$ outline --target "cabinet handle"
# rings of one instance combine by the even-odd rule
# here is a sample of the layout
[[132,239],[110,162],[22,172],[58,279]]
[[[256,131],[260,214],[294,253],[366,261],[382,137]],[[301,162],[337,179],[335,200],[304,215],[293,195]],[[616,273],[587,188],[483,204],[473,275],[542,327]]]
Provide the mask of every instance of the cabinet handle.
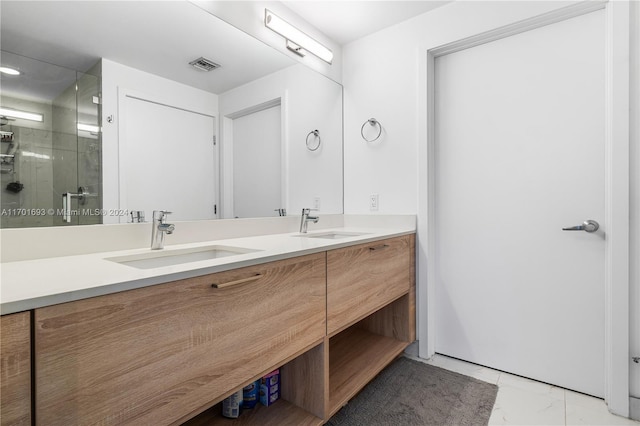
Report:
[[236,280],[223,283],[213,283],[211,286],[214,288],[222,288],[229,287],[249,282],[258,280],[258,279],[262,278],[262,274],[257,274],[253,276],[246,278]]
[[369,247],[369,250],[373,251],[378,250],[384,249],[389,247],[389,245],[387,244],[383,244],[378,246],[373,247]]

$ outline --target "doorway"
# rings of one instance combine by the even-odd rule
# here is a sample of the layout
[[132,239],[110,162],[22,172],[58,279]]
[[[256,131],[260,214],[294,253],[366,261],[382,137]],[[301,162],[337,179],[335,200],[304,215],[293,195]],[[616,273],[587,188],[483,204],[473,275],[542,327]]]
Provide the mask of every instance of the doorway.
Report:
[[278,104],[233,118],[233,205],[234,217],[243,218],[278,216],[278,210],[284,207],[282,203],[281,146],[281,106]]
[[[129,211],[143,211],[149,221],[154,210],[166,210],[172,212],[171,220],[200,220],[215,219],[217,215],[216,197],[218,169],[216,165],[214,141],[214,117],[201,113],[154,101],[144,95],[127,92],[121,96],[119,104],[122,119],[120,145],[120,208]],[[125,222],[129,219],[122,216],[121,221]]]
[[[436,352],[596,396],[604,397],[604,259],[605,249],[604,192],[605,72],[604,11],[600,10],[437,58],[435,62],[436,136],[436,290]],[[562,230],[591,219],[602,224],[596,232]]]
[[271,217],[286,215],[287,198],[286,177],[286,161],[285,102],[283,96],[248,106],[224,115],[222,128],[223,136],[222,150],[224,159],[223,182],[223,218]]
[[604,36],[607,48],[605,52],[605,120],[604,209],[606,238],[604,252],[604,396],[611,411],[624,416],[629,414],[629,360],[628,261],[628,226],[629,212],[628,197],[629,179],[628,156],[628,51],[628,4],[611,2],[573,5],[462,39],[453,39],[448,43],[427,47],[425,61],[420,64],[425,81],[426,103],[419,105],[424,115],[425,137],[429,143],[419,147],[420,159],[424,172],[419,174],[420,186],[425,189],[420,196],[418,228],[420,243],[418,248],[419,276],[419,317],[420,357],[428,358],[435,353],[440,336],[437,332],[437,310],[436,289],[437,271],[435,186],[435,131],[434,72],[435,58],[586,14],[604,9],[606,18]]

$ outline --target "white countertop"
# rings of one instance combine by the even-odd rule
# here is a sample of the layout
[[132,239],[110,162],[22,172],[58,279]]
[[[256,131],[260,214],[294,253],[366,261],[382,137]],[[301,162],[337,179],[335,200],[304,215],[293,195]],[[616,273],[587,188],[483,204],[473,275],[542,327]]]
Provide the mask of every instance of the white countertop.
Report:
[[0,315],[8,314],[137,288],[289,258],[412,233],[416,230],[405,227],[384,228],[344,227],[311,232],[307,235],[335,232],[363,234],[337,239],[299,237],[299,232],[227,239],[169,246],[162,251],[164,252],[217,245],[249,249],[256,251],[231,256],[148,269],[140,269],[105,259],[147,253],[150,249],[134,249],[11,262],[2,263],[0,291]]

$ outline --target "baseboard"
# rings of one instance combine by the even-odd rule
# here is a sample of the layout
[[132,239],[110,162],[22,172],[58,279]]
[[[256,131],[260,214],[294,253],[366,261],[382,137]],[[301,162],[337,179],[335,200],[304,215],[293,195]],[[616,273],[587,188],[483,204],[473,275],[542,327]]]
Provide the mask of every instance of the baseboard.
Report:
[[630,397],[630,417],[631,419],[640,421],[640,398]]
[[404,353],[408,355],[409,356],[416,357],[420,356],[418,354],[418,343],[417,341],[413,341],[405,350]]

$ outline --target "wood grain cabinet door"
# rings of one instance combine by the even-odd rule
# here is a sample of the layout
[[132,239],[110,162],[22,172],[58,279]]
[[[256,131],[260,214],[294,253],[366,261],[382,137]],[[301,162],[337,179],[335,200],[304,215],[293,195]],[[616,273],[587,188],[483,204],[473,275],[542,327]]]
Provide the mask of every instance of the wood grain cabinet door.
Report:
[[327,252],[327,335],[333,335],[399,297],[409,292],[411,283],[411,245],[413,241],[410,235],[334,250]]
[[2,316],[0,321],[0,425],[31,425],[31,364],[30,311]]
[[264,370],[308,347],[324,337],[326,328],[326,296],[325,253],[260,265],[38,309],[35,313],[36,422],[41,425],[159,425],[176,424],[217,401],[225,394],[249,381]]

